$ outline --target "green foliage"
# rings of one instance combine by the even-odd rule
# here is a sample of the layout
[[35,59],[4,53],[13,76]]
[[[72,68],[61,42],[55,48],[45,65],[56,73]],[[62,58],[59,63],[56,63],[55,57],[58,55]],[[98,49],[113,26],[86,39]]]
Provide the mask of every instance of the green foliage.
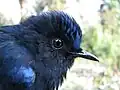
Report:
[[105,10],[102,14],[101,12],[102,19],[104,19],[104,24],[102,25],[98,25],[93,27],[89,27],[85,30],[85,34],[83,38],[84,40],[83,39],[83,44],[81,45],[85,46],[83,47],[90,51],[94,53],[100,58],[102,62],[107,64],[110,68],[115,69],[120,69],[120,59],[119,61],[120,55],[120,39],[119,41],[120,37],[120,11],[117,7],[117,5],[115,1],[111,0],[110,5],[111,5],[111,9],[109,9]]
[[35,10],[37,13],[38,14],[47,6],[49,10],[59,10],[64,9],[65,0],[44,0],[46,1],[43,0],[40,4],[38,0],[38,2],[36,2],[37,7],[36,5]]
[[47,5],[49,6],[49,10],[60,10],[64,8],[65,0],[51,0],[51,4]]

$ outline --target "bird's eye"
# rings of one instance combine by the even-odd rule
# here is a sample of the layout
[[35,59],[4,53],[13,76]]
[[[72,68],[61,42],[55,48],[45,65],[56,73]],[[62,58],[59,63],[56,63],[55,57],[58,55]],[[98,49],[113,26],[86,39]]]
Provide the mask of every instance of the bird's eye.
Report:
[[62,40],[57,38],[58,39],[54,39],[53,38],[52,43],[53,48],[57,49],[61,49],[63,45],[63,41]]

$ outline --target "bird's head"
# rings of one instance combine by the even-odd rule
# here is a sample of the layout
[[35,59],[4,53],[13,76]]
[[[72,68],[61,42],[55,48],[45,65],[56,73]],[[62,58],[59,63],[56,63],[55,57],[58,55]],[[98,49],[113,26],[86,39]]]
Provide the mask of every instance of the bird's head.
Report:
[[[88,52],[83,50],[80,46],[82,37],[82,32],[80,27],[77,23],[74,18],[65,13],[61,11],[50,11],[48,12],[43,12],[38,16],[34,16],[29,19],[23,23],[24,26],[28,26],[29,28],[29,30],[34,30],[39,34],[35,34],[32,31],[33,35],[31,36],[39,37],[37,42],[36,49],[38,49],[34,51],[38,54],[36,54],[35,69],[38,74],[39,72],[39,77],[43,77],[38,79],[42,81],[44,77],[45,80],[46,79],[48,86],[52,88],[58,88],[59,84],[61,84],[63,80],[63,77],[66,77],[66,73],[67,71],[72,65],[76,57],[80,57],[91,60],[96,61],[98,61],[98,58],[94,55]],[[51,88],[50,90],[52,90]],[[47,81],[48,80],[50,81]]]

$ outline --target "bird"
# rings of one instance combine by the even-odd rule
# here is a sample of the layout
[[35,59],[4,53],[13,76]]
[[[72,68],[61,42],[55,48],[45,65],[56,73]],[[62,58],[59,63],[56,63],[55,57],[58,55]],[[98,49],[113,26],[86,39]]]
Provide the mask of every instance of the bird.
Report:
[[38,15],[29,17],[29,18],[18,24],[14,25],[1,26],[0,29],[0,90],[55,90],[53,89],[58,90],[58,87],[61,86],[65,78],[66,78],[67,70],[71,68],[74,62],[75,58],[79,57],[94,61],[99,61],[99,60],[95,55],[88,52],[84,50],[80,47],[82,40],[82,31],[80,27],[74,18],[63,11],[55,10],[54,11],[50,11],[42,12]]

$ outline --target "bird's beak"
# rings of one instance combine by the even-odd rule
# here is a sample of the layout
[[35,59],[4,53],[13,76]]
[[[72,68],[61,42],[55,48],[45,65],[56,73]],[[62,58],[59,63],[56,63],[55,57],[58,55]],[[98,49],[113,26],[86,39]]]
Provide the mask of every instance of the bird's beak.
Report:
[[88,52],[81,49],[80,50],[80,51],[75,52],[71,52],[72,55],[76,57],[80,57],[91,60],[96,61],[100,62],[99,61],[99,59],[94,55]]

